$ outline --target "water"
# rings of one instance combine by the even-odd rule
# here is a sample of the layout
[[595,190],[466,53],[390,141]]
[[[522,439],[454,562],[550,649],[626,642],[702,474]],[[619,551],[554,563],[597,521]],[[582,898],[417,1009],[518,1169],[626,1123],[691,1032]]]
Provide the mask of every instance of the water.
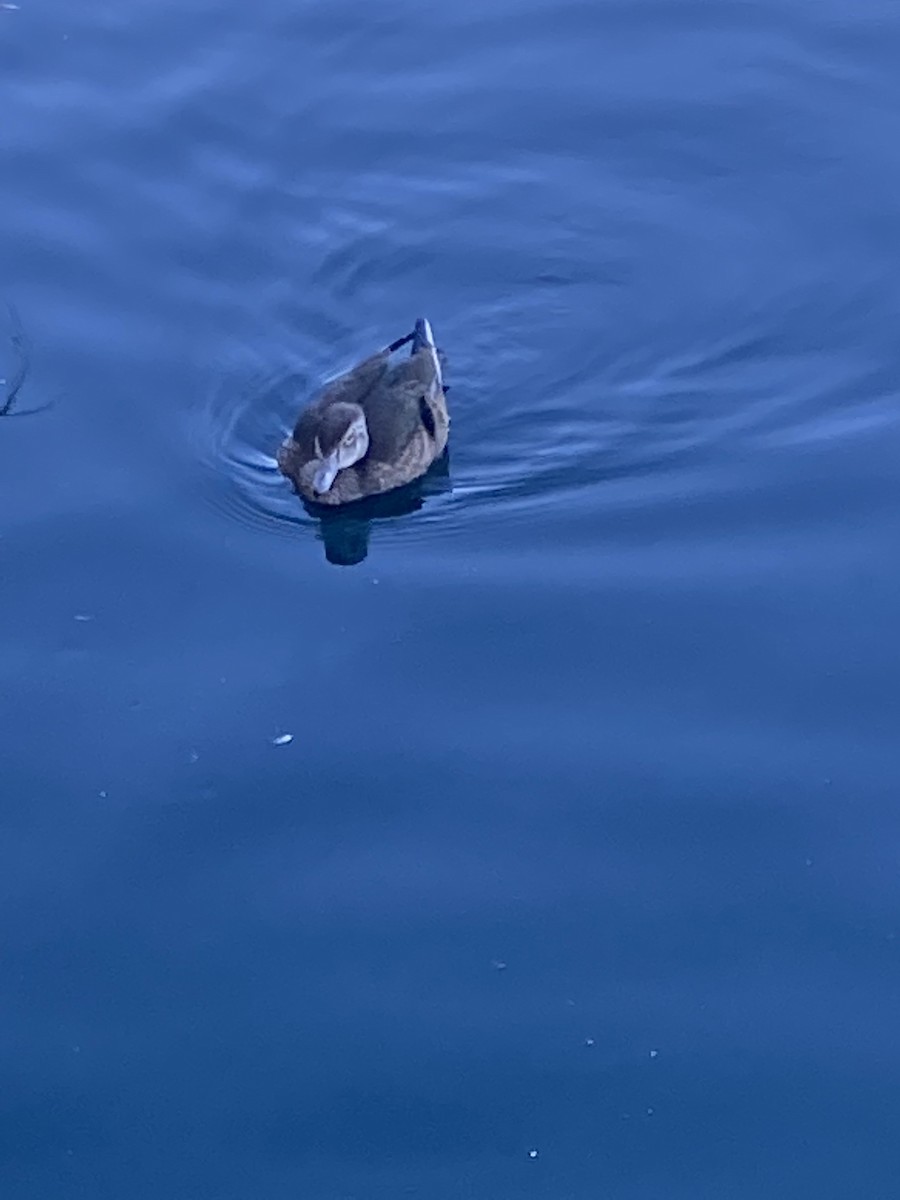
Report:
[[[0,12],[0,285],[28,339],[29,376],[0,430],[0,815],[0,1176],[3,1198],[354,1200],[549,1200],[896,1195],[900,976],[898,601],[900,14],[887,0],[837,0],[417,3],[24,0]],[[447,354],[453,424],[449,476],[406,512],[377,512],[356,537],[358,566],[331,565],[323,535],[273,469],[271,454],[302,400],[324,377],[401,333],[425,312]],[[4,316],[1,375],[17,371]]]

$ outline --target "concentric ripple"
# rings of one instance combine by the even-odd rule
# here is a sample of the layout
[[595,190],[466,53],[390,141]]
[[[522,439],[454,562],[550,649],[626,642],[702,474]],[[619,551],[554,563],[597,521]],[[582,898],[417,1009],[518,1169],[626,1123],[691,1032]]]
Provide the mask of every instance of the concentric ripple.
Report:
[[[885,417],[883,394],[873,390],[872,365],[822,357],[822,370],[809,379],[809,357],[782,343],[772,312],[726,314],[721,330],[704,330],[702,343],[686,329],[652,337],[652,313],[632,324],[625,339],[617,325],[607,343],[579,328],[568,314],[579,311],[577,289],[556,284],[536,286],[518,298],[438,323],[439,340],[448,353],[447,377],[452,421],[449,478],[424,493],[422,504],[383,512],[385,530],[423,537],[438,524],[446,531],[474,520],[529,517],[536,508],[570,503],[577,492],[614,483],[620,500],[624,486],[628,504],[652,503],[658,488],[647,489],[647,476],[677,472],[684,463],[715,463],[736,454],[763,453],[773,444],[811,440]],[[327,378],[328,346],[308,346],[306,362],[249,350],[220,367],[205,403],[195,415],[195,447],[215,480],[212,501],[236,520],[288,535],[317,523],[276,468],[274,454],[302,407]],[[372,350],[371,341],[349,339],[331,374]],[[690,486],[703,488],[696,472]],[[383,341],[396,334],[386,327]]]
[[213,480],[211,499],[214,505],[245,524],[290,534],[295,525],[312,524],[276,465],[275,455],[278,445],[290,429],[289,412],[292,398],[306,391],[308,380],[288,365],[267,372],[248,370],[247,365],[236,364],[215,379],[205,403],[194,416],[194,444]]
[[[451,528],[491,513],[527,513],[535,507],[570,498],[573,492],[610,478],[637,477],[670,461],[697,437],[670,422],[653,431],[651,409],[659,404],[657,391],[646,378],[614,379],[602,345],[589,351],[583,338],[567,329],[558,306],[548,335],[544,295],[533,292],[523,301],[495,305],[437,325],[439,342],[447,349],[448,401],[452,418],[449,483],[427,494],[412,523],[420,530],[440,523]],[[274,453],[301,409],[329,374],[293,359],[264,363],[265,351],[254,349],[221,364],[205,401],[194,415],[192,442],[214,480],[212,502],[238,521],[294,535],[296,527],[315,523],[275,465]],[[373,348],[360,342],[349,354],[338,355],[332,374]],[[318,346],[308,354],[318,364],[326,361],[327,347]],[[573,344],[561,356],[560,345],[567,337]],[[384,329],[383,340],[394,335],[394,329]]]

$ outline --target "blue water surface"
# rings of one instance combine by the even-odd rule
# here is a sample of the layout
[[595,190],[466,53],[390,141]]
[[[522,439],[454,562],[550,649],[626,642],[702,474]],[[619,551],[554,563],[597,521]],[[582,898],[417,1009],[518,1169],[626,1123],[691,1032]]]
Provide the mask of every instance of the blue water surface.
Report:
[[[900,8],[887,0],[418,0],[23,0],[0,8],[0,300],[0,377],[27,376],[0,426],[0,1192],[4,1200],[788,1200],[895,1200],[900,1176]],[[453,423],[449,475],[404,509],[374,512],[351,528],[318,525],[275,471],[272,454],[305,398],[330,374],[406,331],[419,313],[429,316],[447,358]]]

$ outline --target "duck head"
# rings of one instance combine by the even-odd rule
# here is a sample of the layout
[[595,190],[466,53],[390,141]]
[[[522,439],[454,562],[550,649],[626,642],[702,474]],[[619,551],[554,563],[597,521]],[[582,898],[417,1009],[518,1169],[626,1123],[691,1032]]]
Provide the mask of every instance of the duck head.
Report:
[[369,449],[369,436],[365,414],[360,406],[353,403],[339,402],[329,406],[322,413],[315,436],[314,445],[317,462],[313,483],[316,493],[323,495],[329,491],[339,471],[360,461]]

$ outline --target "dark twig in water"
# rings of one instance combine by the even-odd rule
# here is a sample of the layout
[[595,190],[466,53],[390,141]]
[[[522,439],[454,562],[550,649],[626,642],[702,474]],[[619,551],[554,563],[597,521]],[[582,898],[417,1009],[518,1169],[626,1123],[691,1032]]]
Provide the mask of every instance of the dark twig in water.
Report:
[[17,356],[17,362],[12,376],[6,387],[6,394],[4,403],[0,408],[0,416],[6,416],[11,415],[17,398],[28,372],[28,360],[21,323],[17,313],[13,306],[8,305],[12,329],[10,336],[10,342]]
[[7,381],[0,380],[0,384],[5,384],[5,397],[0,408],[0,417],[30,415],[44,410],[49,404],[25,411],[14,412],[14,407],[28,374],[29,360],[28,348],[23,328],[17,310],[9,303],[8,308],[12,329],[9,339],[17,357],[12,377]]

